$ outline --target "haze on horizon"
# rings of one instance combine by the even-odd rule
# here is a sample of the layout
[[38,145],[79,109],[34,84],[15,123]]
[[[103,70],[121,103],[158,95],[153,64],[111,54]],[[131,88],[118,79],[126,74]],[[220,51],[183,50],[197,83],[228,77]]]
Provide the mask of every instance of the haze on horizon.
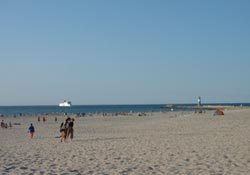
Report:
[[151,104],[184,103],[196,103],[198,96],[202,97],[202,103],[238,103],[250,102],[250,83],[249,79],[250,71],[250,10],[250,1],[245,0],[239,1],[228,0],[194,1],[153,1],[139,0],[117,1],[113,0],[101,1],[46,1],[0,1],[0,8],[0,98],[0,105],[55,105],[64,100],[70,100],[74,104]]

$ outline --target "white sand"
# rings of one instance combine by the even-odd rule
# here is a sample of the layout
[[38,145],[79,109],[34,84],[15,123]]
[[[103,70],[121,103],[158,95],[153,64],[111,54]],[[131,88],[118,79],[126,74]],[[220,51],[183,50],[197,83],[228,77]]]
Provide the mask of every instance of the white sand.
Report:
[[[250,175],[250,109],[244,109],[242,110],[225,111],[225,116],[219,117],[214,117],[210,111],[205,114],[183,113],[155,113],[151,116],[140,117],[136,116],[102,117],[88,117],[76,118],[75,129],[75,137],[73,142],[61,143],[59,137],[59,126],[64,117],[58,117],[58,123],[54,123],[54,117],[49,118],[45,124],[42,122],[38,123],[36,117],[8,118],[3,118],[6,122],[21,123],[19,126],[15,126],[11,129],[0,129],[0,170],[1,174],[90,174],[123,174],[139,175],[150,174],[159,174],[170,175],[174,174],[197,175]],[[34,139],[29,139],[27,129],[30,123],[34,124],[36,131]]]

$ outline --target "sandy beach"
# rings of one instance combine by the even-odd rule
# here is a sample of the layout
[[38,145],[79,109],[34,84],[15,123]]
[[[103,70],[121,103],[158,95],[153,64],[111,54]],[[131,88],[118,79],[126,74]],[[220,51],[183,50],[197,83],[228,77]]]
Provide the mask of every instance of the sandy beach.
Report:
[[[60,123],[66,118],[63,116],[58,117],[58,122],[56,123],[53,116],[48,116],[46,123],[38,122],[36,117],[0,118],[6,122],[19,123],[21,125],[15,125],[11,128],[6,129],[0,128],[0,170],[1,174],[65,174],[93,174],[98,175],[119,174],[124,175],[128,174],[133,175],[155,174],[172,175],[250,175],[250,109],[225,110],[225,116],[213,116],[213,112],[209,111],[204,114],[196,114],[193,112],[185,112],[154,113],[139,117],[135,114],[131,116],[97,116],[76,118],[74,129],[75,129],[74,138],[72,142],[61,143],[59,137],[59,129]],[[33,140],[28,137],[28,128],[31,122],[34,124],[36,130]]]

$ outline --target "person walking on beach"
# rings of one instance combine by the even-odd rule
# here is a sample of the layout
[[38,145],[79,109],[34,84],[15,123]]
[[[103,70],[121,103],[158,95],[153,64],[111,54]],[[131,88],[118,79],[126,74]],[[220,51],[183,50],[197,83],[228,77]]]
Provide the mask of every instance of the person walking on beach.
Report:
[[29,135],[30,133],[30,138],[32,139],[34,135],[35,129],[32,123],[31,123],[29,128],[28,129]]
[[60,126],[60,130],[61,136],[60,134],[61,142],[66,141],[68,129],[68,121],[70,120],[67,119],[63,121]]
[[60,136],[61,142],[65,141],[66,137],[65,130],[66,120],[62,122],[60,126]]
[[67,139],[69,137],[72,142],[74,131],[73,127],[74,125],[74,118],[71,118],[68,125],[68,130],[66,131],[68,131],[67,135]]

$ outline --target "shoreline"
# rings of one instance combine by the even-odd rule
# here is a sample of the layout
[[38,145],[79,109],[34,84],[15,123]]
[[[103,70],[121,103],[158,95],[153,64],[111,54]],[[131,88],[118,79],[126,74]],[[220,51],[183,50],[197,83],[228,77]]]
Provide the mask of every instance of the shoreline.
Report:
[[[137,105],[124,105],[130,108],[123,108],[119,109],[115,108],[111,108],[116,106],[111,105],[106,108],[107,106],[95,106],[102,108],[87,108],[90,106],[81,106],[84,108],[78,109],[73,107],[65,108],[60,108],[56,106],[35,106],[31,107],[25,106],[13,107],[15,106],[9,107],[0,107],[0,117],[11,117],[30,116],[34,116],[53,115],[58,116],[67,114],[71,115],[84,116],[88,115],[105,114],[112,115],[116,116],[121,114],[125,115],[129,115],[132,113],[142,113],[161,112],[186,111],[209,110],[213,110],[220,109],[225,110],[246,109],[250,108],[250,104],[246,104],[241,106],[237,106],[241,104],[233,105],[203,105],[199,107],[193,104],[181,105],[151,105],[141,105],[143,106]],[[123,105],[119,106],[122,107]],[[9,112],[12,111],[14,112]]]
[[[180,106],[178,107],[172,108],[175,110],[164,111],[165,110],[159,111],[153,111],[147,112],[149,111],[143,112],[104,112],[84,113],[76,113],[78,114],[70,113],[52,113],[32,114],[25,114],[21,113],[21,115],[11,116],[2,115],[1,114],[0,119],[14,119],[30,117],[34,118],[35,117],[72,117],[76,118],[93,117],[98,117],[96,116],[105,117],[110,117],[129,116],[151,116],[155,114],[193,114],[197,113],[197,110],[202,110],[203,113],[210,113],[218,109],[220,109],[226,111],[233,111],[250,110],[250,107],[243,107],[223,106],[203,106],[199,108],[188,107],[182,108],[184,107]],[[184,109],[182,110],[176,110],[177,109]],[[192,109],[190,110],[184,110],[186,109]]]

